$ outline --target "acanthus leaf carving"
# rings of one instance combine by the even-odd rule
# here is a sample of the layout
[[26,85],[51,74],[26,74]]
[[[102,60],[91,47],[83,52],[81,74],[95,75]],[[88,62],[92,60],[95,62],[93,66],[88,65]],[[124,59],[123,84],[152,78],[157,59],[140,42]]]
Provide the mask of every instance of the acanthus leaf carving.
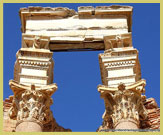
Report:
[[114,128],[120,123],[124,120],[132,121],[134,123],[139,127],[139,124],[140,120],[146,119],[147,115],[147,112],[143,104],[143,100],[146,98],[140,94],[144,92],[145,81],[143,80],[129,86],[125,86],[125,84],[121,83],[119,84],[117,88],[111,88],[104,86],[104,87],[100,85],[98,88],[98,91],[102,94],[100,95],[104,98],[105,104],[105,112],[103,116],[103,118],[106,123],[110,123],[111,120],[112,126],[108,126],[111,128],[111,127]]
[[[55,91],[57,88],[56,84],[53,84],[48,87],[49,86],[47,86],[43,88],[35,87],[35,85],[31,85],[31,87],[19,84],[16,82],[11,80],[9,83],[14,93],[13,104],[13,105],[10,110],[9,114],[11,119],[17,119],[18,123],[22,121],[33,121],[38,122],[42,124],[45,124],[53,120],[53,115],[51,109],[50,111],[50,106],[53,102],[51,96]],[[47,89],[49,88],[50,90]]]

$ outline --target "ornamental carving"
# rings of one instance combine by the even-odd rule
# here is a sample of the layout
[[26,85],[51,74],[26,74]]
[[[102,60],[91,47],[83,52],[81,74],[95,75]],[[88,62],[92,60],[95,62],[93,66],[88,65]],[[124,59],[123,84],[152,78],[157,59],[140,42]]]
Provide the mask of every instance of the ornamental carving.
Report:
[[50,109],[50,105],[54,102],[53,101],[51,97],[57,88],[56,84],[52,84],[52,85],[46,86],[43,88],[39,88],[34,86],[36,85],[31,85],[31,87],[19,84],[16,82],[11,80],[9,83],[10,86],[14,93],[14,96],[12,104],[13,104],[9,112],[10,117],[11,119],[15,119],[19,122],[17,123],[24,121],[34,121],[43,124],[45,124],[53,120],[53,115]]
[[132,46],[132,34],[130,33],[126,33],[128,34],[120,34],[108,36],[104,36],[105,50],[106,53],[109,49],[114,50],[116,48],[133,47]]
[[[110,128],[115,128],[121,121],[126,120],[134,122],[139,128],[139,121],[142,120],[146,119],[147,113],[145,108],[143,104],[144,98],[143,94],[142,96],[141,94],[145,92],[144,85],[145,87],[145,80],[142,80],[134,84],[127,86],[126,87],[123,83],[119,84],[117,88],[113,88],[105,86],[99,86],[98,89],[104,99],[105,103],[105,112],[103,116],[104,122],[104,124],[103,125]],[[111,125],[107,125],[111,123],[113,124]]]

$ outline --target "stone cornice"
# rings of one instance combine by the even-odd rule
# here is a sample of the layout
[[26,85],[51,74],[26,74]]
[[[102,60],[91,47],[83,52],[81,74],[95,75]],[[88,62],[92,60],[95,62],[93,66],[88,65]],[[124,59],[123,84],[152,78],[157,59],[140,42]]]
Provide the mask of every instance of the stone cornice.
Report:
[[72,9],[60,7],[53,7],[55,8],[49,7],[41,7],[37,6],[39,7],[32,7],[24,8],[20,8],[19,13],[19,14],[21,20],[22,26],[22,30],[23,34],[25,32],[26,22],[27,17],[32,16],[54,16],[57,18],[55,19],[62,18],[70,17],[76,14],[76,12]]

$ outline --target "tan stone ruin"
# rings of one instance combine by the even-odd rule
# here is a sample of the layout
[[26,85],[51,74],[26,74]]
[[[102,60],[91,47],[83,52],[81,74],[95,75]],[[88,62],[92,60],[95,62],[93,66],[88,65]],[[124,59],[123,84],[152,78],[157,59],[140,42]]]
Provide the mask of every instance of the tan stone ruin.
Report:
[[141,70],[138,55],[138,50],[133,47],[132,42],[132,17],[133,7],[129,6],[122,6],[114,5],[112,6],[102,6],[94,7],[90,6],[86,7],[78,7],[78,12],[76,12],[72,9],[59,7],[58,8],[44,7],[35,7],[21,8],[19,12],[22,25],[22,46],[16,55],[16,59],[14,71],[14,80],[10,80],[9,83],[14,95],[4,100],[4,122],[3,120],[4,131],[15,132],[19,132],[23,131],[28,132],[40,132],[71,131],[70,129],[65,129],[57,124],[50,109],[50,105],[53,104],[52,95],[57,89],[57,85],[53,81],[53,74],[54,62],[52,58],[53,51],[71,51],[104,50],[104,53],[99,54],[99,59],[102,84],[98,86],[98,91],[104,100],[105,106],[105,111],[103,115],[103,124],[96,130],[99,132],[105,131],[106,133],[110,129],[160,129],[160,111],[157,104],[153,98],[146,99],[145,90],[146,81],[141,78]]

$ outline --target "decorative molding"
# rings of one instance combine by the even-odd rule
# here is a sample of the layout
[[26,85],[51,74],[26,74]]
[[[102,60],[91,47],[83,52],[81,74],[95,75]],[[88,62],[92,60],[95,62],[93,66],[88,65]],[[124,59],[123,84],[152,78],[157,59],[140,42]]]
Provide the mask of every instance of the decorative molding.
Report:
[[21,66],[26,65],[27,66],[28,65],[33,66],[31,65],[36,66],[42,66],[47,67],[52,64],[50,63],[52,62],[47,61],[43,61],[37,60],[39,61],[31,60],[24,60],[26,59],[22,60],[18,59],[20,60],[18,60]]
[[122,60],[124,61],[113,62],[115,61],[109,62],[105,63],[107,64],[104,63],[105,67],[107,68],[111,68],[122,67],[123,69],[123,66],[134,66],[136,64],[135,60]]

